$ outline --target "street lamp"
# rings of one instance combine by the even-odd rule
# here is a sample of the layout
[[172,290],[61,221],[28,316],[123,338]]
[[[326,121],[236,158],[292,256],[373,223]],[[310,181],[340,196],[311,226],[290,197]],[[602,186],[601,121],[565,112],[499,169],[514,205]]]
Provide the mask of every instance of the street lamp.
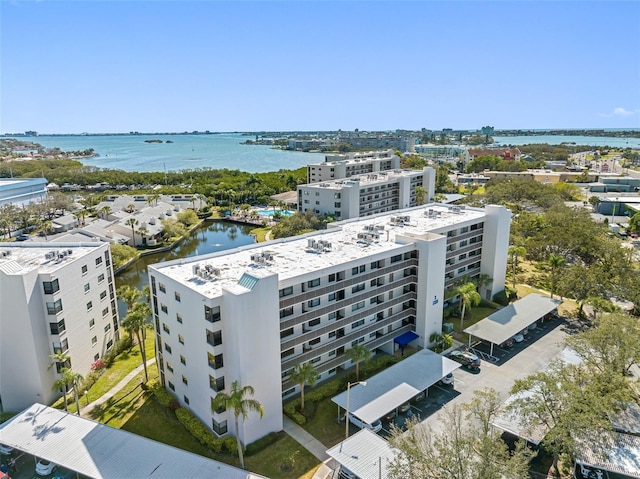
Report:
[[357,381],[352,383],[348,381],[347,392],[346,400],[345,417],[345,438],[346,440],[349,436],[349,406],[350,392],[350,388],[352,385],[356,385],[361,384],[362,386],[366,386],[366,381]]

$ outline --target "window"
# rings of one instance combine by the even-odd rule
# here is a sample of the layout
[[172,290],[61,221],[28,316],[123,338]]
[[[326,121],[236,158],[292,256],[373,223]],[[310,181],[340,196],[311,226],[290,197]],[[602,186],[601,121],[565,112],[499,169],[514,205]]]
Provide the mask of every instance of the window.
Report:
[[319,338],[314,338],[314,339],[309,341],[309,345],[311,346],[320,343],[321,339],[321,338],[317,337]]
[[292,327],[290,328],[289,328],[280,332],[280,337],[283,338],[294,334],[294,328]]
[[107,307],[102,310],[102,315],[103,317],[109,314],[109,308]]
[[49,323],[50,325],[50,330],[52,335],[58,335],[65,331],[66,328],[64,319],[61,319],[59,322],[55,323]]
[[321,359],[321,357],[315,357],[317,358],[313,358],[310,362],[311,364],[316,363],[320,361]]
[[336,331],[331,331],[328,335],[329,338],[335,338],[336,334]]
[[174,293],[175,299],[177,302],[181,302],[181,297],[179,293],[177,292]]
[[365,283],[361,283],[352,287],[352,294],[355,293],[356,293],[365,289]]
[[105,290],[100,293],[100,299],[103,300],[107,297],[107,291]]
[[333,292],[328,295],[328,301],[334,301],[336,297],[336,293],[334,292]]
[[360,343],[364,342],[365,338],[363,337],[356,340],[352,341],[351,345],[352,347]]
[[186,358],[182,355],[180,355],[180,362],[184,365],[186,365]]
[[109,323],[104,326],[104,332],[106,333],[111,330],[111,324]]
[[168,309],[166,305],[161,303],[161,308],[162,312],[166,313],[164,314],[168,313]]
[[50,282],[43,282],[44,293],[47,294],[53,294],[59,291],[59,284],[58,279],[56,279]]
[[363,325],[365,321],[366,320],[362,319],[360,320],[355,322],[351,324],[351,329],[354,329],[358,327]]
[[219,423],[214,419],[212,420],[213,424],[213,430],[215,433],[219,435],[223,435],[227,433],[227,420],[225,420]]
[[105,277],[105,276],[102,272],[98,277],[98,283],[100,283],[104,281]]
[[89,322],[90,329],[92,329],[95,325],[95,320],[93,319],[92,318]]
[[95,263],[96,267],[102,264],[103,260],[102,257],[99,257],[95,259]]
[[353,312],[365,307],[365,301],[360,301],[359,303],[353,304],[351,309],[352,311]]
[[357,275],[357,274],[365,272],[366,268],[366,266],[365,265],[361,265],[358,267],[353,267],[352,270],[352,275]]
[[97,337],[95,336],[91,338],[91,342],[92,346],[95,346],[97,343]]
[[186,396],[183,396],[184,401],[188,406],[189,404],[189,398],[185,395]]
[[279,291],[279,297],[284,297],[293,294],[293,287],[291,286],[284,288]]
[[307,282],[307,286],[310,288],[316,287],[320,285],[320,278],[316,278]]
[[165,351],[169,353],[170,354],[172,353],[172,349],[170,345],[169,344],[165,342],[164,345],[164,347]]
[[291,306],[280,310],[280,317],[281,319],[288,316],[293,315],[294,312],[293,307],[294,306]]
[[207,343],[214,347],[222,344],[222,335],[221,331],[211,332],[213,331],[206,330],[206,335]]
[[90,284],[88,283],[87,282],[84,286],[84,292],[86,293],[90,291]]
[[188,385],[188,380],[186,376],[182,375],[182,382],[186,385]]
[[398,262],[402,260],[402,255],[396,255],[391,257],[391,263],[393,263]]
[[92,309],[93,305],[92,306],[92,301],[90,301],[86,303],[86,307],[87,311],[90,311]]
[[168,381],[168,385],[171,390],[174,391],[175,391],[175,387],[174,384],[170,381]]
[[315,307],[319,305],[320,305],[320,298],[314,298],[314,299],[307,301],[307,306],[310,307]]
[[207,353],[208,357],[208,363],[211,368],[215,370],[220,368],[224,366],[223,355],[223,354],[214,355],[210,353]]
[[112,339],[108,341],[106,348],[108,351],[113,345],[113,339]]
[[294,354],[295,350],[294,348],[291,348],[287,350],[282,352],[281,355],[281,359],[285,358],[286,357],[290,356]]
[[183,323],[183,319],[181,315],[177,313],[176,314],[176,318],[177,322],[182,324]]
[[308,326],[311,327],[315,326],[320,324],[320,318],[316,318],[308,322]]
[[209,377],[210,385],[211,389],[212,389],[217,392],[224,390],[225,386],[224,376],[216,379],[210,375]]
[[167,360],[166,365],[167,370],[171,372],[172,374],[174,371],[174,369],[172,365],[171,365]]
[[178,335],[178,339],[180,343],[184,345],[185,341],[184,342],[184,337],[182,335]]
[[336,274],[334,273],[330,274],[329,273],[328,280],[330,282],[335,282],[336,280]]
[[165,323],[162,324],[163,328],[163,331],[168,334],[170,334],[170,330],[169,326]]
[[159,289],[162,293],[166,293],[166,288],[164,284],[160,283],[158,283],[159,285]]
[[94,355],[94,362],[98,360],[100,358],[100,354],[98,353]]
[[82,273],[83,275],[87,273],[88,269],[87,265],[83,265],[82,268]]
[[205,319],[210,322],[215,322],[220,321],[221,318],[220,313],[220,307],[218,306],[212,308],[204,305],[204,309]]

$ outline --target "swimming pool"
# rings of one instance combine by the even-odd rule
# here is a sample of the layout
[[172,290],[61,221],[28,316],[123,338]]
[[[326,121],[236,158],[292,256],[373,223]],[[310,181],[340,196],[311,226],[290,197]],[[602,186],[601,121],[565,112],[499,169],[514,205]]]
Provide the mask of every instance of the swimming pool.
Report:
[[[261,216],[270,216],[268,217],[274,216],[274,212],[275,213],[273,209],[270,209],[266,210],[257,210],[257,214]],[[289,216],[293,214],[293,212],[284,210],[275,210],[278,212],[283,216]]]

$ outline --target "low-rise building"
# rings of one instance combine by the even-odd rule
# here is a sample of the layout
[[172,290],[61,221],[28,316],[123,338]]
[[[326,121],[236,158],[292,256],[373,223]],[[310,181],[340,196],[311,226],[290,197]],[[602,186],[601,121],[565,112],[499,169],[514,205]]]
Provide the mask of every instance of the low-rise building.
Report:
[[[432,204],[411,209],[331,224],[325,231],[217,253],[151,265],[149,271],[161,383],[218,435],[235,434],[246,444],[282,427],[282,400],[297,393],[300,387],[290,380],[294,366],[312,363],[321,381],[352,365],[347,352],[358,343],[373,351],[392,354],[396,348],[396,339],[410,331],[417,347],[428,347],[431,333],[441,333],[445,292],[463,277],[473,278],[485,273],[493,280],[479,292],[485,299],[504,289],[511,212],[500,206],[487,206],[483,209]],[[255,388],[255,398],[265,406],[264,419],[253,413],[235,429],[232,411],[211,411],[211,400],[235,381]]]
[[[298,211],[303,212],[310,211],[318,215],[323,214],[330,215],[338,220],[342,220],[392,211],[415,206],[432,201],[435,195],[435,169],[426,166],[423,170],[394,170],[364,175],[354,176],[344,179],[326,182],[312,183],[298,186]],[[417,187],[424,188],[424,193],[421,198],[416,193]]]
[[62,352],[70,356],[70,368],[84,376],[90,372],[91,365],[111,348],[118,336],[119,327],[112,262],[108,244],[99,242],[75,243],[41,243],[25,242],[21,244],[0,245],[0,365],[0,395],[4,410],[18,411],[36,402],[50,403],[61,394],[52,388],[59,377],[60,364],[52,366],[51,354]]
[[45,200],[47,192],[47,180],[43,178],[24,179],[10,178],[0,178],[0,206],[11,204],[17,206],[25,206],[32,202]]

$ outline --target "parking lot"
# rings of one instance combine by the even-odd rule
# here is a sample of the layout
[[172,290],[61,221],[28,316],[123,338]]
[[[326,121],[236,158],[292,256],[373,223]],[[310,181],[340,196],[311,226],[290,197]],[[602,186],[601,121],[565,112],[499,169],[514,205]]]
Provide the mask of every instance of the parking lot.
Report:
[[[44,476],[36,475],[35,470],[36,464],[38,459],[31,455],[15,449],[10,455],[1,455],[1,463],[7,466],[9,471],[9,475],[11,479],[35,479],[33,478],[52,479],[56,478],[65,479],[81,479],[85,476],[78,475],[63,468],[56,468],[51,474]],[[15,459],[15,467],[10,465],[12,459]]]

